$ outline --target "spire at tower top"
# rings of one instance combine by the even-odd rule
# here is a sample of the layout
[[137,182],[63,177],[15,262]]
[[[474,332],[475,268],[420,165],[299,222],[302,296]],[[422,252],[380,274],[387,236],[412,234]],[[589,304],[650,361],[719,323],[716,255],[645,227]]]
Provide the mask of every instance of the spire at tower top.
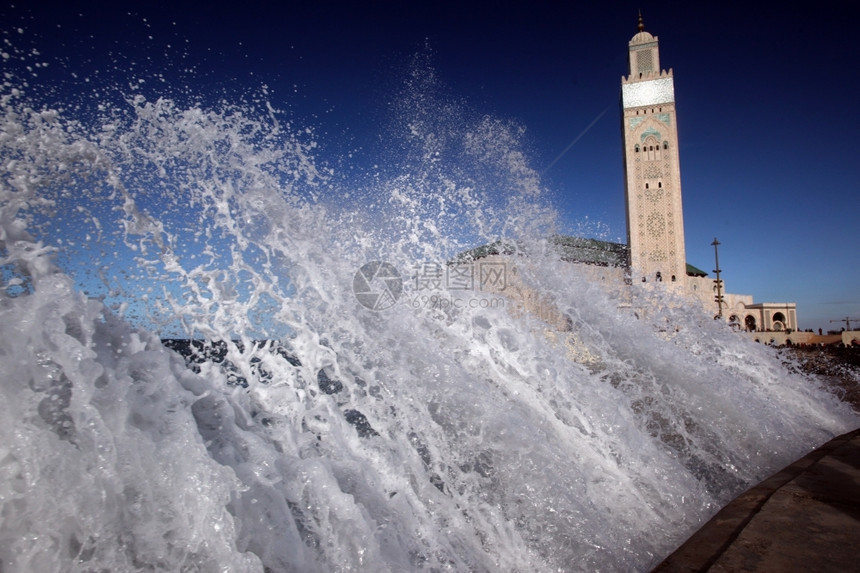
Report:
[[638,17],[638,31],[631,40],[630,44],[632,45],[648,43],[654,41],[655,39],[649,32],[645,31],[644,21],[640,9]]

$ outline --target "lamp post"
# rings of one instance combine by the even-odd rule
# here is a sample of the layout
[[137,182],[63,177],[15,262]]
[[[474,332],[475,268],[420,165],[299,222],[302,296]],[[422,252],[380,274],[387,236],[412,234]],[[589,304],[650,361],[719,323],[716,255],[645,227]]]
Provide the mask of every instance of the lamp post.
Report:
[[716,293],[715,302],[717,303],[718,311],[714,319],[721,319],[722,317],[723,298],[722,291],[722,282],[720,278],[721,270],[719,266],[718,251],[719,242],[716,237],[712,244],[715,250],[715,263],[716,267],[713,272],[716,274],[715,285],[716,283]]

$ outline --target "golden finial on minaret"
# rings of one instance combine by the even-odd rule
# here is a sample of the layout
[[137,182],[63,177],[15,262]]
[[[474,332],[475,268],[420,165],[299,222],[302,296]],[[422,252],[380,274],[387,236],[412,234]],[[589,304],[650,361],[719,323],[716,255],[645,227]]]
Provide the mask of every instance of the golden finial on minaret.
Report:
[[641,32],[645,30],[643,19],[641,12],[641,10],[639,10],[638,23],[638,31]]

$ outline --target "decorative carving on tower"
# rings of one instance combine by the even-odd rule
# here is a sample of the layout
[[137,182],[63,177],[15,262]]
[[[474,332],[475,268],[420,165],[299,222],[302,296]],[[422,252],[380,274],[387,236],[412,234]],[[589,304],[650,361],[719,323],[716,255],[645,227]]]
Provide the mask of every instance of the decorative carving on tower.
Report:
[[635,280],[672,282],[679,286],[686,285],[686,269],[677,128],[672,70],[667,71],[660,68],[658,38],[647,32],[640,13],[637,32],[629,42],[629,75],[621,80],[622,127],[624,144],[628,242],[630,249],[631,277]]

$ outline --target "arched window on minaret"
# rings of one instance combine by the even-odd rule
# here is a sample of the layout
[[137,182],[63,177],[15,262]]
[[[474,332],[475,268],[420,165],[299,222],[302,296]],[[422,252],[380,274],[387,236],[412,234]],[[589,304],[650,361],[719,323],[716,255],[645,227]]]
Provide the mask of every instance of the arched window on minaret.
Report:
[[643,150],[646,154],[645,161],[653,161],[662,159],[662,154],[661,147],[658,141],[653,137],[648,137],[645,141],[643,145]]

